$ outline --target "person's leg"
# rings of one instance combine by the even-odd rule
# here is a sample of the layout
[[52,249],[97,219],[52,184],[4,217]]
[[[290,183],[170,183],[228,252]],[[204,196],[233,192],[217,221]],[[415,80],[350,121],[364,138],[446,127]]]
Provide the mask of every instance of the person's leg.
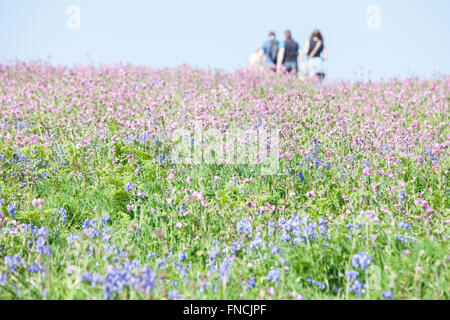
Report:
[[282,65],[284,66],[287,73],[289,73],[291,69],[290,63],[288,62],[286,62]]
[[322,73],[317,74],[319,75],[319,79],[321,85],[322,84],[324,77],[324,73],[320,72]]

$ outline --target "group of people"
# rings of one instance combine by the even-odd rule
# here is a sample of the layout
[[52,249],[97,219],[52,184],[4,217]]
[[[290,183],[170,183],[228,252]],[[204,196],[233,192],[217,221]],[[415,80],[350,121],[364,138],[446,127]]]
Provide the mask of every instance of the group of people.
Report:
[[276,38],[275,32],[269,31],[268,38],[261,48],[256,50],[250,58],[250,67],[260,68],[267,67],[277,72],[285,71],[299,73],[304,76],[307,75],[314,81],[322,82],[325,76],[323,61],[328,59],[327,52],[321,32],[316,29],[311,33],[310,38],[306,41],[302,51],[299,44],[293,39],[292,34],[289,30],[285,31],[284,36],[284,40],[280,43]]

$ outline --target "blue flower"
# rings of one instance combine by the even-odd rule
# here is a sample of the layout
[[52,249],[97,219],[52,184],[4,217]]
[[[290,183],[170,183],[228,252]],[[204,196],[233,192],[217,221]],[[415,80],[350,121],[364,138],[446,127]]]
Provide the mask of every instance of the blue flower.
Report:
[[267,276],[267,280],[271,282],[278,282],[280,278],[280,273],[281,275],[280,269],[276,268],[278,269],[273,269],[269,272]]
[[359,273],[353,270],[348,270],[350,271],[345,271],[345,276],[347,280],[347,282],[351,283],[357,278],[358,274]]
[[15,215],[16,205],[11,201],[7,208],[8,213],[14,218],[15,218]]
[[156,253],[150,253],[146,256],[146,260],[150,260],[152,258],[157,258],[158,256],[158,254]]
[[81,276],[81,280],[83,281],[92,282],[92,277],[90,273],[86,271],[87,272],[84,272]]
[[8,271],[11,272],[16,272],[17,270],[17,266],[20,266],[22,263],[19,254],[17,254],[13,256],[6,256],[4,259],[6,267],[7,265],[8,267]]
[[250,221],[248,220],[242,220],[237,223],[237,231],[239,235],[245,234],[246,235],[250,234],[252,231],[252,226]]
[[128,182],[125,186],[125,190],[126,192],[130,192],[134,187],[132,183],[133,182]]
[[356,297],[360,297],[360,295],[365,293],[365,286],[360,279],[356,279],[354,283],[352,284],[350,288],[350,292],[354,292]]
[[307,279],[307,282],[309,282],[314,286],[316,286],[320,288],[320,289],[324,291],[326,290],[326,286],[323,282],[312,280],[312,279],[310,275]]
[[289,234],[285,231],[284,230],[280,238],[281,243],[282,242],[289,242],[291,238]]
[[180,295],[179,297],[178,291],[175,289],[171,290],[168,294],[168,299],[171,300],[178,300],[183,299]]
[[352,260],[352,264],[354,268],[360,268],[364,271],[370,263],[371,263],[372,259],[366,252],[359,252],[353,256]]
[[233,243],[231,250],[234,255],[236,255],[237,251],[244,247],[244,245],[240,242],[235,240]]
[[182,261],[186,260],[186,253],[182,252],[179,252],[179,253],[178,261],[180,262],[184,262]]
[[67,213],[65,209],[63,208],[61,208],[57,210],[57,213],[61,215],[61,222],[64,224],[66,221],[67,217]]
[[244,281],[241,283],[244,288],[245,291],[255,287],[256,285],[255,279],[256,278],[253,277],[249,278],[249,280],[245,281]]
[[382,297],[386,299],[393,299],[393,292],[390,290],[386,291],[385,290],[382,294]]
[[411,227],[412,226],[408,223],[406,223],[402,221],[399,223],[399,228],[410,229]]
[[225,257],[223,260],[223,261],[219,268],[219,273],[222,278],[224,278],[227,283],[229,282],[230,265],[232,261],[232,258],[230,257]]
[[278,246],[274,246],[271,250],[271,254],[274,255],[279,253],[279,251],[280,251]]
[[0,273],[0,285],[2,285],[2,284],[6,286],[8,282],[7,279],[7,273]]
[[35,273],[39,272],[43,273],[43,267],[38,264],[33,264],[27,269],[29,273],[30,272],[35,272]]
[[67,246],[70,246],[72,243],[73,242],[77,240],[78,238],[79,237],[73,234],[72,234],[66,238],[67,242]]

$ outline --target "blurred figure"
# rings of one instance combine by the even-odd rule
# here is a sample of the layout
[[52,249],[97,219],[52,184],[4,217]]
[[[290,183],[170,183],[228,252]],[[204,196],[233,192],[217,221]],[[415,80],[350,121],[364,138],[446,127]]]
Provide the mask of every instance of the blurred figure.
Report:
[[291,32],[288,30],[284,32],[285,37],[285,41],[281,44],[277,60],[277,70],[281,71],[281,64],[283,65],[287,72],[291,72],[293,69],[298,74],[298,61],[297,59],[299,55],[301,60],[302,54],[299,44],[294,40],[293,40]]
[[327,51],[324,45],[323,38],[319,30],[315,29],[312,33],[309,40],[305,41],[304,52],[308,59],[305,71],[313,81],[318,81],[322,83],[325,76],[323,61],[327,60]]
[[279,48],[279,42],[276,38],[275,32],[271,31],[268,35],[268,38],[262,47],[262,51],[265,57],[265,64],[271,68],[271,69],[275,70]]
[[250,55],[249,60],[249,67],[250,69],[259,70],[263,70],[265,66],[265,57],[263,52],[264,51],[258,48]]

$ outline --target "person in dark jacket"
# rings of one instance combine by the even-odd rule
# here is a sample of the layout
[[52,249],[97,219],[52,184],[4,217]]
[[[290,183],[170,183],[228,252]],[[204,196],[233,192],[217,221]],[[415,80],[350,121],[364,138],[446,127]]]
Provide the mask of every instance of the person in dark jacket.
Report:
[[294,69],[297,74],[298,72],[298,57],[302,58],[302,52],[299,45],[292,37],[292,33],[288,30],[284,32],[285,37],[285,41],[280,44],[280,47],[277,60],[277,70],[280,71],[281,67],[282,64],[286,70],[286,71],[290,72]]

